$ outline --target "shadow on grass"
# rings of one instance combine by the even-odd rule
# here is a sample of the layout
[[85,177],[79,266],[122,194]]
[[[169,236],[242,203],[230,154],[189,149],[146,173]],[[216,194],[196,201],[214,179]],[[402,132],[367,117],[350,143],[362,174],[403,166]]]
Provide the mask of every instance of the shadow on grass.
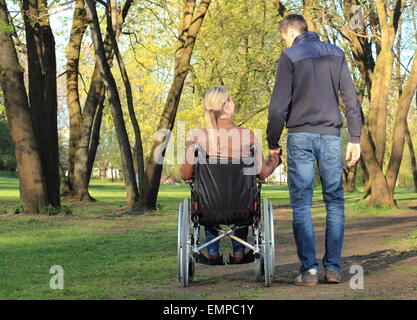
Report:
[[[413,250],[405,252],[398,252],[394,250],[382,250],[363,255],[354,255],[342,258],[341,266],[342,265],[341,275],[343,281],[349,281],[352,275],[349,271],[352,265],[358,265],[362,266],[365,272],[365,276],[368,274],[385,269],[398,262],[417,256],[417,250]],[[292,285],[295,277],[300,273],[298,271],[301,264],[297,263],[278,265],[275,267],[276,273],[276,277],[275,282],[278,284],[285,284]],[[193,282],[196,284],[203,285],[218,281],[241,281],[254,282],[254,270],[246,270],[215,277],[211,277],[208,282],[207,279]],[[319,275],[319,281],[323,281],[322,280]]]

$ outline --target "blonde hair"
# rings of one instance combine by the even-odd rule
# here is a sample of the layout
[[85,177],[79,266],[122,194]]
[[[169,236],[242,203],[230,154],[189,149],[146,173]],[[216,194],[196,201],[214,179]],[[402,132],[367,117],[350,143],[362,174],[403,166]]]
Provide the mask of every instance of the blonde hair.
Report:
[[224,112],[224,107],[227,101],[229,101],[231,97],[228,91],[225,86],[214,86],[206,91],[203,100],[203,108],[205,113],[205,117],[206,127],[208,131],[209,149],[217,153],[219,149],[219,142],[217,134],[218,125],[217,124],[217,120]]

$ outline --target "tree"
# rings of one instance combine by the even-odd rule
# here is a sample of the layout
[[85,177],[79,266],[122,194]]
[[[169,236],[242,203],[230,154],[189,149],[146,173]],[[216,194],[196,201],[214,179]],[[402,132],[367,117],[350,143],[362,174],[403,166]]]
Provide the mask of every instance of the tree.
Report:
[[85,15],[84,0],[77,0],[75,6],[72,22],[72,26],[67,51],[66,82],[66,96],[69,113],[70,129],[69,145],[68,164],[68,184],[70,188],[72,188],[74,177],[74,161],[80,136],[82,120],[82,114],[79,93],[78,79],[80,54],[83,36],[87,28],[87,24]]
[[45,206],[48,202],[47,193],[39,151],[30,113],[28,99],[24,84],[23,73],[24,69],[20,66],[11,32],[9,16],[5,0],[0,0],[0,43],[2,44],[0,48],[0,81],[3,92],[7,117],[9,122],[11,135],[13,140],[19,174],[20,188],[20,200],[26,213],[37,213],[41,207]]
[[[157,130],[160,132],[167,130],[172,131],[185,80],[190,69],[190,61],[197,36],[210,4],[210,0],[201,0],[196,11],[196,0],[187,0],[185,5],[181,31],[179,37],[179,45],[175,54],[175,68],[173,81],[167,97],[165,105]],[[163,165],[162,163],[165,149],[160,146],[166,146],[169,140],[169,134],[162,137],[162,141],[155,141],[152,146],[150,155],[146,165],[146,193],[144,201],[144,206],[148,209],[156,209],[156,204],[157,196],[159,189]]]
[[[93,165],[99,141],[99,136],[101,121],[102,111],[106,90],[103,78],[100,69],[99,61],[97,60],[94,67],[87,95],[82,112],[75,98],[73,104],[69,105],[70,113],[74,114],[74,121],[70,124],[76,128],[72,130],[73,135],[72,140],[73,144],[70,143],[69,162],[73,161],[75,165],[69,167],[69,176],[72,189],[72,196],[79,201],[89,201],[94,200],[89,193],[88,188]],[[111,65],[114,54],[110,36],[107,32],[103,45],[105,57],[109,66]],[[127,0],[119,16],[116,37],[131,6],[133,0]],[[73,62],[75,70],[78,70],[79,59],[77,59],[79,47],[74,45],[73,48],[78,48],[72,51],[74,59],[69,56],[67,65]],[[74,44],[81,41],[74,30],[71,34],[73,39],[69,41]],[[83,12],[80,10],[81,4],[77,3],[74,15],[80,16]],[[78,87],[73,86],[73,90],[78,92]],[[74,73],[74,78],[78,76],[78,72]]]
[[117,135],[121,154],[124,179],[127,195],[127,203],[128,207],[132,208],[137,204],[138,198],[138,192],[133,164],[132,154],[123,116],[121,103],[116,83],[112,74],[106,57],[95,5],[95,1],[91,0],[87,0],[87,20],[91,31],[96,58],[102,78],[108,94],[109,98],[112,115]]
[[46,0],[23,0],[22,9],[22,15],[24,20],[26,35],[29,87],[29,101],[31,117],[38,146],[41,159],[48,199],[49,203],[54,206],[60,206],[60,192],[58,139],[57,120],[57,97],[55,43],[53,34],[50,26],[48,9]]

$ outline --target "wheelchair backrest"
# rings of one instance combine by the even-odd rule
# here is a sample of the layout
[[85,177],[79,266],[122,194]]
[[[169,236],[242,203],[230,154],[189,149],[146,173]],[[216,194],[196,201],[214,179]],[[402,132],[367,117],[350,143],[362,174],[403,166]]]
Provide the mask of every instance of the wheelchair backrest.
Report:
[[201,215],[200,218],[200,223],[204,225],[233,224],[242,225],[247,224],[251,224],[252,220],[251,212],[252,213],[257,191],[256,184],[256,168],[255,157],[236,159],[221,159],[207,156],[205,152],[199,148],[195,160],[195,184],[194,189]]

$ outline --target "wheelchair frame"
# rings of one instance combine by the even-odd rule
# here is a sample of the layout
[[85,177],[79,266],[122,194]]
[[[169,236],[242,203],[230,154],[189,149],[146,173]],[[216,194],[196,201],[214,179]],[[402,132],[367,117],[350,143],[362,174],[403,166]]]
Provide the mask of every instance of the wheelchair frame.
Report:
[[233,225],[230,230],[226,231],[216,228],[220,234],[209,242],[200,245],[200,225],[198,221],[198,205],[194,193],[194,180],[185,181],[190,184],[191,200],[187,198],[179,205],[178,226],[178,280],[185,288],[193,280],[195,271],[195,262],[201,251],[209,245],[227,237],[236,241],[253,251],[255,258],[254,264],[256,281],[264,282],[267,287],[271,285],[275,277],[275,248],[274,233],[273,210],[272,203],[265,198],[261,201],[261,189],[264,181],[258,179],[257,184],[256,198],[252,224],[253,240],[253,245],[247,242],[234,235],[233,232],[247,226],[237,226]]

